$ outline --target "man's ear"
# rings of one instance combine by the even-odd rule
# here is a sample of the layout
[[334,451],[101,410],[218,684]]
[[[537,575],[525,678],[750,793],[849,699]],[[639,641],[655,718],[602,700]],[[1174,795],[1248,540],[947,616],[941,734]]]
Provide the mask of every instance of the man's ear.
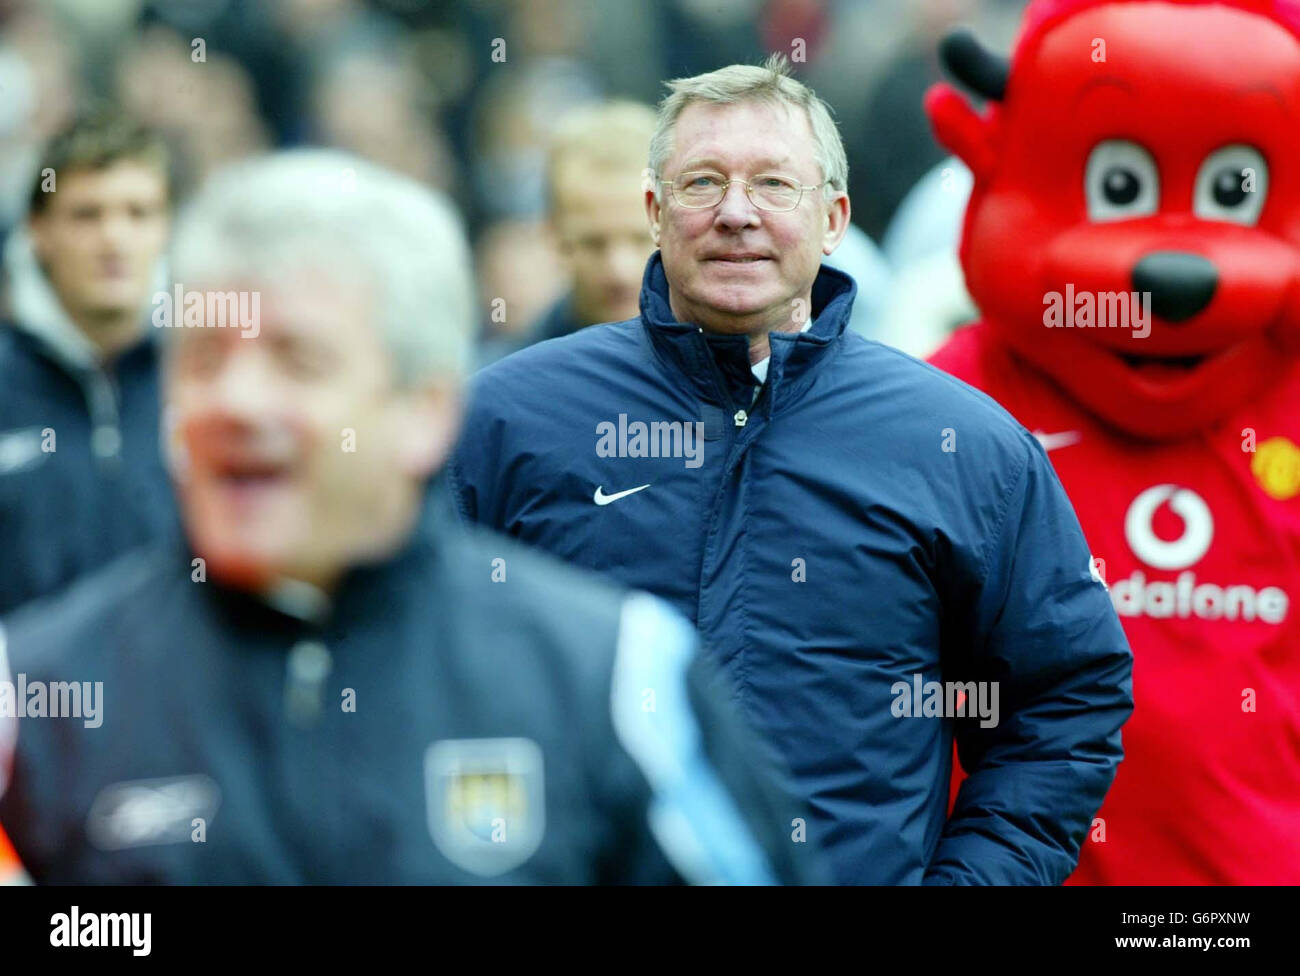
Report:
[[851,206],[848,194],[842,192],[828,204],[826,227],[824,234],[822,252],[829,256],[838,246],[847,232],[851,218]]
[[654,172],[647,169],[643,174],[642,188],[648,223],[652,239],[657,247],[660,241],[660,226],[662,211],[657,194],[658,186]]
[[450,454],[460,433],[462,414],[462,393],[460,380],[453,377],[441,377],[400,393],[393,423],[397,423],[397,449],[401,468],[414,478],[429,478],[441,468]]

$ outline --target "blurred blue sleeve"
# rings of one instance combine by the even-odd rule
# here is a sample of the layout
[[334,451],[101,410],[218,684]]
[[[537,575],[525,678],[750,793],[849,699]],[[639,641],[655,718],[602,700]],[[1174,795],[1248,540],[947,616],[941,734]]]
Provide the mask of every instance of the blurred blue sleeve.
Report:
[[657,847],[682,878],[693,884],[746,884],[813,883],[823,880],[818,853],[798,829],[800,811],[773,756],[745,726],[731,702],[727,683],[698,650],[698,637],[689,623],[662,601],[644,594],[632,594],[624,606],[611,689],[612,719],[618,741],[651,786],[646,817]]

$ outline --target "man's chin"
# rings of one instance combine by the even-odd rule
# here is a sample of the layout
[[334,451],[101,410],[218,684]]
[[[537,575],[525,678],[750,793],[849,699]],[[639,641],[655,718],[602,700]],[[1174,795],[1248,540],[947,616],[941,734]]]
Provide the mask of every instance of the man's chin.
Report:
[[265,526],[266,531],[257,532],[254,525],[234,523],[224,520],[210,520],[197,527],[191,520],[187,531],[195,554],[202,559],[208,576],[226,584],[242,588],[255,589],[285,573],[300,548],[291,544],[290,540],[276,535],[273,526]]
[[754,293],[774,294],[779,291],[780,283],[778,279],[776,262],[762,261],[749,264],[730,265],[724,262],[704,262],[699,280],[701,291],[712,295],[721,300],[754,302]]
[[92,318],[115,319],[144,308],[149,300],[148,288],[142,288],[133,282],[129,284],[113,283],[94,289],[92,293],[83,297],[81,307],[87,311]]
[[282,574],[276,565],[249,555],[229,552],[210,552],[204,557],[208,577],[212,580],[235,589],[251,592],[261,591]]
[[760,292],[754,288],[715,288],[702,289],[696,307],[710,314],[712,328],[717,331],[751,332],[755,323],[770,318],[773,309],[780,301],[779,296]]

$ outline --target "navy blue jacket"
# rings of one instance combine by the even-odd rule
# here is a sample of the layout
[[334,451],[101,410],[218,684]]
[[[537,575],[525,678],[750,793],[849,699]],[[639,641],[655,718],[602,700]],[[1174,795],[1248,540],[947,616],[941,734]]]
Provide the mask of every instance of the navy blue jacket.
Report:
[[[0,821],[36,882],[191,883],[752,882],[816,880],[818,856],[811,843],[791,843],[798,810],[734,713],[722,676],[695,649],[698,639],[680,616],[648,594],[628,594],[496,535],[459,526],[453,513],[431,510],[403,551],[390,560],[352,570],[329,603],[286,590],[256,598],[197,578],[182,546],[158,545],[129,554],[57,596],[26,605],[0,631],[0,683],[9,659],[9,704],[36,702],[34,687],[47,689],[43,717],[20,717],[11,782],[0,782]],[[51,717],[57,682],[77,682],[82,692],[62,691],[60,715]],[[0,746],[11,732],[0,718]]]
[[122,552],[175,530],[175,511],[170,484],[160,456],[157,357],[151,335],[120,355],[112,367],[73,366],[43,339],[11,324],[2,324],[0,328],[0,530],[6,557],[0,561],[0,614],[31,599],[58,590],[83,573],[98,569]]
[[[659,254],[647,264],[639,319],[591,329],[525,349],[476,375],[465,431],[449,473],[463,516],[666,598],[697,624],[711,653],[728,668],[746,714],[787,760],[839,881],[888,883],[1060,883],[1069,874],[1122,755],[1119,729],[1131,710],[1131,653],[1066,496],[1036,440],[986,395],[899,352],[845,331],[856,288],[844,273],[823,267],[813,289],[814,324],[803,334],[772,334],[768,376],[756,399],[746,337],[714,335],[673,319]],[[930,682],[983,682],[987,717],[969,718],[955,687],[941,717],[910,709],[914,688],[933,701]],[[954,733],[967,778],[950,819],[946,815]],[[999,721],[989,725],[996,682]]]

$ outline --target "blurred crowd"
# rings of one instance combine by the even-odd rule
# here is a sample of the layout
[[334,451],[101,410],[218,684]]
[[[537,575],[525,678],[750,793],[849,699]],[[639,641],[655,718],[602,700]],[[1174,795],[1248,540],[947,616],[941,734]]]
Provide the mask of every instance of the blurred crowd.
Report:
[[[847,147],[855,234],[843,245],[842,264],[859,278],[862,312],[854,328],[922,355],[969,309],[951,251],[964,196],[960,164],[945,160],[920,107],[923,93],[939,76],[936,43],[954,23],[970,23],[991,46],[1007,49],[1024,0],[0,0],[0,234],[7,235],[22,219],[40,146],[86,105],[112,100],[164,135],[172,149],[180,202],[214,168],[262,149],[305,144],[341,147],[415,177],[450,194],[465,218],[474,244],[482,300],[485,361],[566,325],[634,314],[641,265],[652,243],[627,236],[639,213],[640,139],[635,106],[653,107],[666,80],[785,51],[799,75],[833,106]],[[611,182],[631,197],[620,226],[563,225],[568,205],[608,214],[617,209],[590,206]],[[554,140],[567,129],[579,164],[567,167],[568,187],[558,186]],[[612,130],[588,112],[587,134],[571,117],[612,100],[623,108]],[[575,283],[575,265],[599,280]]]

